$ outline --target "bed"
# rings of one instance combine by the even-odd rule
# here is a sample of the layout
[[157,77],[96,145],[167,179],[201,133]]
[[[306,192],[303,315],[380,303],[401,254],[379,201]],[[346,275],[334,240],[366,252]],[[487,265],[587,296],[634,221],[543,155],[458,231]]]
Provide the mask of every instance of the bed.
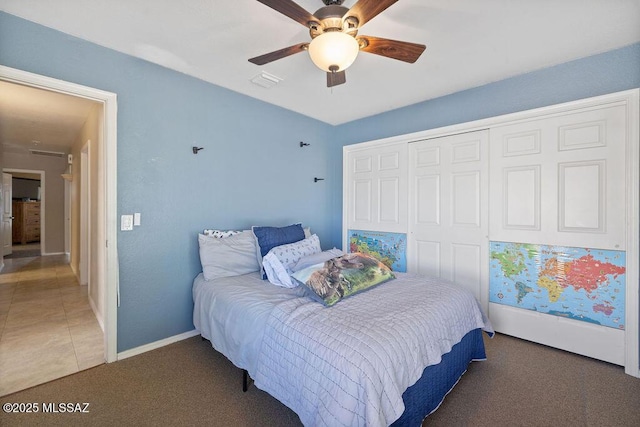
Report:
[[423,419],[437,408],[465,371],[470,362],[486,359],[482,333],[494,334],[491,326],[472,294],[450,283],[406,273],[396,273],[394,279],[343,300],[329,308],[311,298],[302,286],[291,288],[273,286],[262,278],[259,272],[205,280],[202,272],[193,282],[194,324],[204,338],[235,365],[249,373],[256,387],[267,392],[294,411],[305,426],[354,426],[419,425]]
[[294,411],[305,426],[356,426],[417,425],[439,405],[472,361],[485,359],[482,331],[492,334],[491,326],[471,293],[451,283],[410,274],[394,272],[375,254],[358,252],[347,254],[335,248],[323,251],[318,237],[298,223],[282,227],[253,227],[249,230],[205,230],[198,238],[202,271],[193,282],[194,326],[213,347],[252,378],[255,386],[267,392]]

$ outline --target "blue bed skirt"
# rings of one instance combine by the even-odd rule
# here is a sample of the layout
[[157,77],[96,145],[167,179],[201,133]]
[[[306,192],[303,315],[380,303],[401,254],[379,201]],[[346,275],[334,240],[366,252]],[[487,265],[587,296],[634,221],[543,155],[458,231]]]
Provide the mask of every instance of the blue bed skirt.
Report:
[[464,373],[472,360],[482,360],[487,359],[481,329],[475,329],[466,334],[460,342],[453,346],[450,352],[442,356],[442,361],[436,365],[428,366],[424,371],[420,379],[403,393],[403,399],[406,409],[400,418],[394,422],[391,426],[409,426],[413,427],[420,426],[424,418],[438,408],[446,395],[453,387]]

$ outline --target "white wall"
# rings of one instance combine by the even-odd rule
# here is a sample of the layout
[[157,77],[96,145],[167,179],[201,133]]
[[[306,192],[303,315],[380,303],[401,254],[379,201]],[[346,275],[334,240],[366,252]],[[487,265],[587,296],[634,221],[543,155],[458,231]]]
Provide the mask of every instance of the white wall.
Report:
[[104,312],[104,284],[99,281],[102,276],[101,269],[105,267],[100,262],[100,252],[102,248],[98,247],[98,242],[104,241],[104,236],[99,236],[102,228],[100,212],[104,211],[104,207],[98,206],[97,195],[100,189],[99,170],[99,155],[103,146],[101,126],[103,107],[97,103],[89,115],[80,133],[71,150],[73,157],[71,192],[71,256],[70,263],[73,270],[79,278],[80,258],[86,254],[81,254],[80,234],[81,202],[81,152],[85,145],[89,145],[89,162],[90,177],[89,190],[90,198],[89,213],[91,225],[91,241],[89,265],[90,299],[97,313],[97,317],[102,320]]

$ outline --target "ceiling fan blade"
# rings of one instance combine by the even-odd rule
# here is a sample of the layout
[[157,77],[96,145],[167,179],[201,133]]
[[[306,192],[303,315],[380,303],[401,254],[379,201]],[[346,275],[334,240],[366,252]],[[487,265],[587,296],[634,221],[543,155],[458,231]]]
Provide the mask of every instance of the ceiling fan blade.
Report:
[[375,37],[369,36],[358,36],[357,39],[361,46],[364,45],[360,50],[375,54],[410,63],[414,63],[420,56],[426,48],[425,45]]
[[352,16],[357,18],[359,22],[358,27],[361,28],[364,24],[372,19],[393,4],[399,0],[359,0],[345,15],[345,17]]
[[331,87],[346,83],[346,74],[344,70],[343,71],[335,72],[327,72],[327,87]]
[[318,22],[318,19],[303,8],[291,0],[257,0],[267,6],[268,6],[308,28],[309,28],[309,22]]
[[275,51],[256,57],[249,59],[249,62],[253,63],[257,65],[264,65],[274,61],[306,50],[308,46],[308,43],[302,43],[291,46]]

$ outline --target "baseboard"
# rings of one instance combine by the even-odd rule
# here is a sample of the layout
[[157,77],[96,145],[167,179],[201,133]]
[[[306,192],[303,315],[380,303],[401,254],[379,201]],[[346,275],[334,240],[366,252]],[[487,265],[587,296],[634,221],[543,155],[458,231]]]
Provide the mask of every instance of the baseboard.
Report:
[[80,280],[79,272],[72,263],[69,263],[69,265],[72,271],[78,282],[79,284]]
[[121,360],[163,347],[170,344],[186,339],[199,335],[201,334],[198,330],[194,329],[194,330],[170,337],[157,341],[140,346],[132,349],[121,352],[117,354],[117,360]]
[[65,255],[65,252],[50,252],[44,253],[45,252],[41,253],[41,256],[46,256],[61,255]]
[[103,319],[98,310],[91,296],[89,296],[88,301],[89,299],[90,306],[98,322],[100,327],[103,332],[105,331]]

